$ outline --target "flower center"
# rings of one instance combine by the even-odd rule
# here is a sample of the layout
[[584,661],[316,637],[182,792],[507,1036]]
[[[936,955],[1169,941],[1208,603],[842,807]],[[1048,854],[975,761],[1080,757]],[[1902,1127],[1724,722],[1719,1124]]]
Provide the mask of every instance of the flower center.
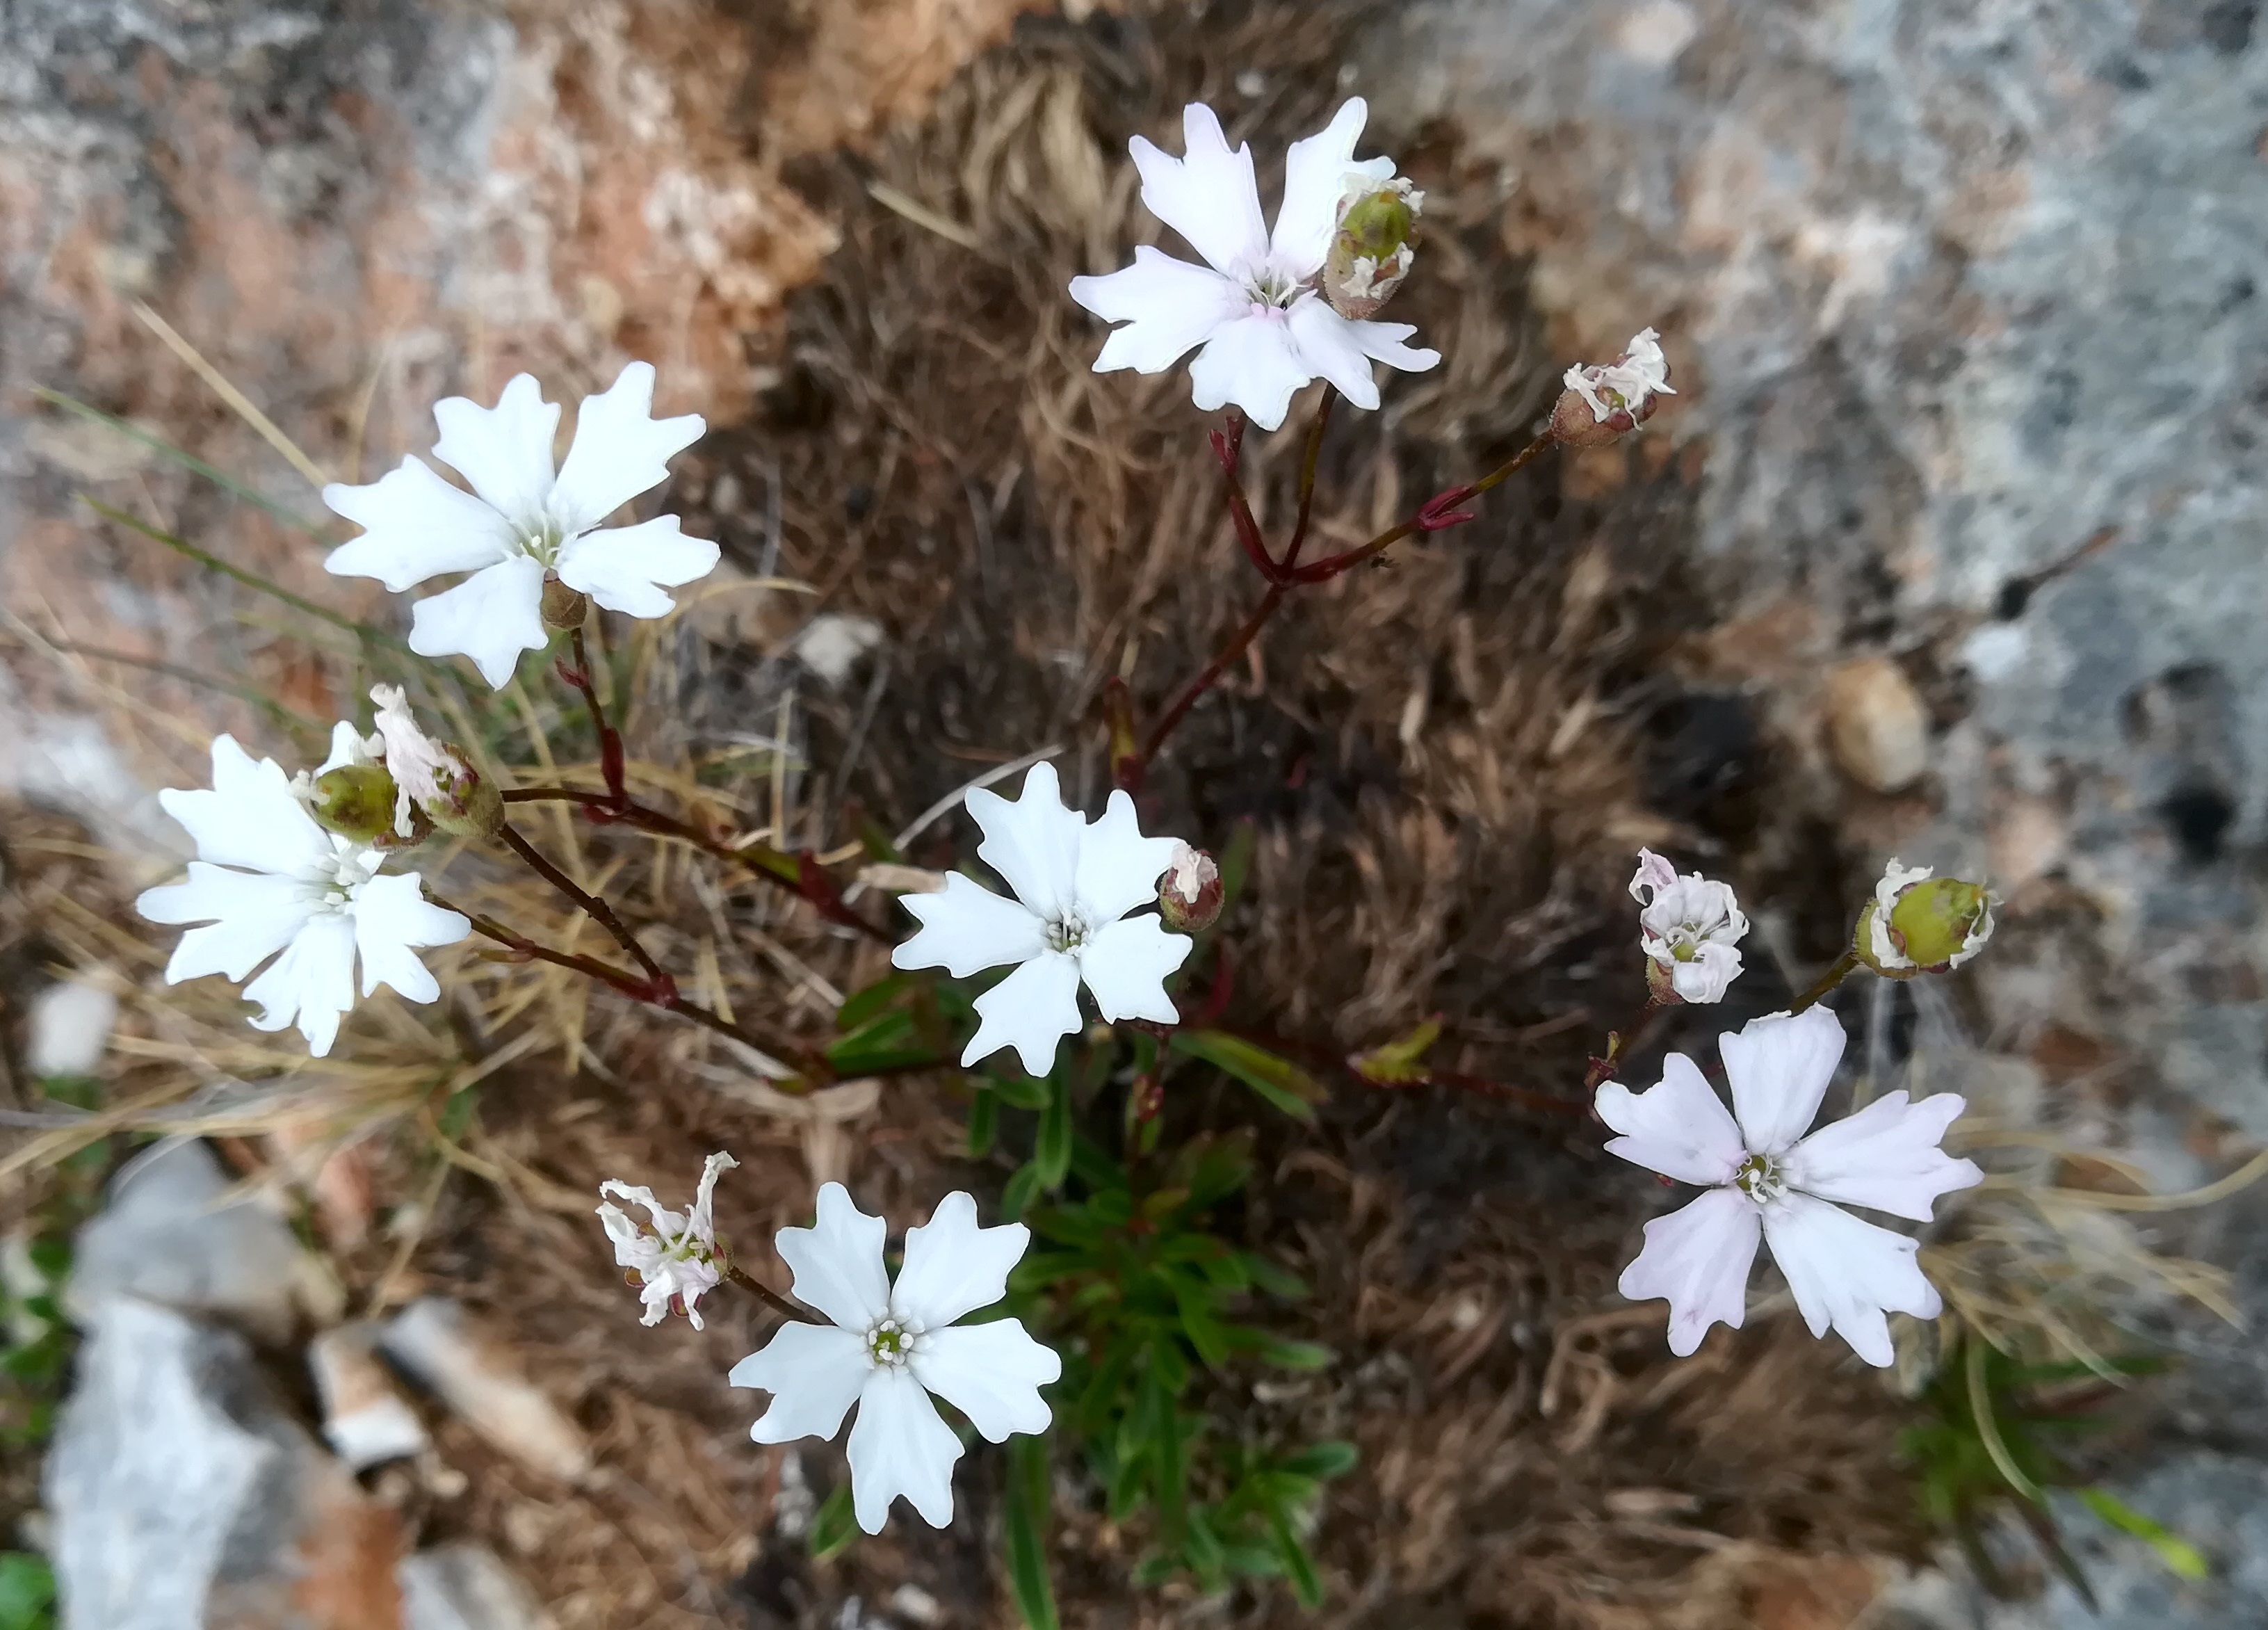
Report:
[[1247,270],[1243,277],[1244,290],[1254,306],[1280,312],[1292,304],[1305,286],[1301,282],[1288,276],[1270,264],[1263,262],[1258,269]]
[[1093,929],[1085,918],[1075,911],[1057,920],[1049,922],[1043,931],[1044,941],[1049,949],[1058,952],[1071,952],[1079,949],[1091,935]]
[[1761,1205],[1779,1199],[1786,1193],[1788,1185],[1780,1162],[1770,1156],[1752,1154],[1733,1176],[1733,1184],[1755,1202]]
[[522,522],[514,541],[520,551],[535,560],[548,571],[555,567],[557,557],[565,537],[557,521],[546,515],[532,523]]
[[376,874],[377,867],[364,864],[357,851],[346,850],[317,865],[306,877],[306,886],[320,907],[335,911],[343,910],[359,889]]
[[923,1329],[919,1324],[893,1317],[886,1317],[870,1328],[865,1336],[871,1363],[879,1368],[903,1368],[913,1354],[925,1346]]

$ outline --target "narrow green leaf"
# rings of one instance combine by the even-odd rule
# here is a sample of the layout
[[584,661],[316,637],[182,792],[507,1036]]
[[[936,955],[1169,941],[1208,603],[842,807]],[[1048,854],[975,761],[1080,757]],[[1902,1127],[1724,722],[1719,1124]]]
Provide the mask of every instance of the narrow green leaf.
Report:
[[43,401],[107,427],[129,439],[148,447],[177,464],[297,529],[314,534],[323,527],[223,471],[125,419],[114,417],[52,388],[33,386],[30,393]]
[[989,1069],[986,1073],[989,1083],[1006,1105],[1023,1110],[1043,1110],[1050,1101],[1051,1088],[1049,1078],[1034,1078],[1012,1067]]
[[1300,1277],[1254,1253],[1241,1253],[1241,1258],[1253,1283],[1270,1294],[1284,1299],[1303,1299],[1309,1294],[1307,1286]]
[[1037,1171],[1040,1186],[1051,1193],[1061,1187],[1070,1169],[1071,1155],[1071,1125],[1070,1086],[1067,1072],[1058,1070],[1049,1079],[1049,1094],[1040,1121],[1033,1163]]
[[1270,1531],[1287,1577],[1301,1606],[1310,1611],[1319,1608],[1324,1598],[1324,1591],[1312,1556],[1293,1531],[1282,1512],[1271,1509],[1267,1516]]
[[838,1009],[836,1020],[838,1031],[847,1033],[892,1006],[914,981],[915,975],[897,970],[882,977],[848,996]]
[[825,1560],[839,1553],[848,1546],[858,1533],[850,1482],[847,1479],[832,1490],[815,1514],[806,1538],[809,1553],[816,1560]]
[[1009,1470],[1005,1528],[1008,1569],[1012,1593],[1027,1630],[1057,1630],[1058,1619],[1048,1566],[1046,1544],[1051,1506],[1047,1436],[1020,1435],[1012,1437],[1008,1449]]
[[1279,1464],[1282,1471],[1322,1481],[1333,1479],[1349,1473],[1359,1463],[1359,1450],[1353,1443],[1340,1440],[1327,1440],[1306,1447],[1282,1460]]
[[193,544],[82,492],[79,498],[102,516],[173,549],[198,564],[273,598],[301,613],[363,638],[372,640],[407,655],[416,655],[405,640],[372,626],[342,616],[275,584],[255,573],[236,566]]
[[1175,1396],[1180,1389],[1168,1390],[1153,1367],[1145,1390],[1154,1468],[1153,1497],[1159,1514],[1161,1534],[1169,1548],[1180,1545],[1185,1529],[1187,1471]]
[[1279,1368],[1301,1371],[1317,1371],[1329,1367],[1333,1356],[1329,1348],[1311,1342],[1291,1340],[1276,1340],[1269,1343],[1262,1351],[1261,1356],[1265,1362]]
[[1003,1213],[1011,1217],[1020,1218],[1030,1207],[1041,1191],[1040,1174],[1035,1163],[1027,1162],[1012,1173],[1004,1188],[1002,1204]]
[[997,1135],[998,1098],[993,1091],[980,1086],[975,1093],[968,1118],[966,1145],[968,1156],[972,1160],[982,1160],[991,1152]]
[[2184,1581],[2203,1581],[2210,1575],[2211,1568],[2205,1556],[2196,1547],[2154,1519],[2131,1508],[2102,1488],[2090,1486],[2077,1489],[2077,1495],[2091,1512],[2109,1525],[2148,1545],[2169,1570]]
[[1248,1086],[1281,1111],[1304,1121],[1314,1120],[1314,1105],[1329,1095],[1322,1084],[1297,1065],[1242,1038],[1208,1028],[1174,1030],[1169,1044],[1174,1051],[1210,1062]]

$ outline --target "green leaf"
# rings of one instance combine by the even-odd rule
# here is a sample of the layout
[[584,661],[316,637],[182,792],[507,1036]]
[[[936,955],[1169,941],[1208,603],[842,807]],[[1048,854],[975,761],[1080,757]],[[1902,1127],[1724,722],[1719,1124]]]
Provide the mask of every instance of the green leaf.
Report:
[[833,1489],[818,1508],[807,1535],[808,1552],[814,1560],[826,1560],[843,1552],[858,1532],[850,1484],[848,1479]]
[[[1145,1401],[1154,1468],[1153,1497],[1159,1513],[1160,1531],[1169,1547],[1180,1545],[1185,1528],[1186,1468],[1178,1408],[1174,1401],[1180,1388],[1168,1389],[1154,1367],[1147,1381]],[[1153,1349],[1153,1354],[1169,1344],[1160,1344]]]
[[899,997],[914,983],[915,975],[897,970],[848,996],[838,1009],[836,1021],[838,1030],[846,1033],[893,1006]]
[[55,1585],[49,1565],[43,1558],[26,1553],[0,1553],[0,1630],[43,1630],[54,1622],[48,1612],[55,1599]]
[[1329,1095],[1324,1086],[1297,1065],[1255,1044],[1223,1031],[1207,1029],[1174,1030],[1169,1045],[1175,1051],[1212,1064],[1247,1085],[1280,1110],[1303,1121],[1314,1120],[1314,1105]]
[[1311,1342],[1292,1340],[1271,1340],[1263,1348],[1261,1355],[1263,1361],[1278,1368],[1301,1371],[1318,1371],[1329,1367],[1333,1356],[1329,1348]]
[[33,385],[30,394],[44,401],[107,427],[129,439],[137,442],[297,529],[314,533],[324,528],[213,466],[127,420],[112,416],[60,392]]
[[2130,1508],[2103,1489],[2089,1486],[2075,1490],[2079,1499],[2103,1523],[2148,1545],[2169,1570],[2183,1580],[2194,1582],[2205,1580],[2212,1571],[2206,1559],[2197,1548],[2154,1520]]
[[1012,1174],[1003,1190],[1002,1210],[1006,1216],[1020,1218],[1030,1208],[1041,1191],[1041,1174],[1035,1163],[1027,1162]]
[[1423,1062],[1425,1054],[1439,1036],[1441,1028],[1440,1015],[1435,1014],[1423,1022],[1406,1036],[1352,1057],[1349,1061],[1351,1067],[1366,1081],[1383,1086],[1404,1086],[1423,1083],[1430,1076]]
[[171,534],[143,521],[126,512],[80,492],[80,500],[109,520],[180,553],[208,569],[218,572],[278,601],[301,614],[409,656],[416,656],[404,638],[337,614],[287,590],[256,573],[234,565]]
[[966,1147],[969,1160],[982,1160],[991,1152],[997,1135],[998,1101],[997,1093],[981,1085],[973,1095],[967,1125]]
[[1058,1071],[1049,1079],[1049,1095],[1042,1113],[1033,1162],[1041,1187],[1051,1192],[1060,1189],[1070,1169],[1071,1154],[1071,1122],[1069,1083],[1066,1072]]
[[1340,1440],[1328,1440],[1307,1446],[1280,1461],[1280,1470],[1322,1482],[1333,1479],[1349,1473],[1359,1463],[1359,1450],[1353,1443]]
[[986,1072],[990,1086],[1007,1105],[1023,1110],[1043,1110],[1050,1102],[1051,1093],[1049,1079],[1031,1077],[1012,1068],[993,1068]]
[[1270,1294],[1284,1299],[1303,1299],[1309,1294],[1307,1286],[1300,1277],[1254,1253],[1240,1253],[1240,1258],[1253,1283]]
[[1310,1611],[1319,1608],[1325,1595],[1312,1557],[1281,1513],[1271,1509],[1268,1515],[1269,1526],[1278,1555],[1300,1605]]
[[1051,1504],[1047,1436],[1019,1435],[1012,1438],[1008,1449],[1009,1470],[1005,1524],[1008,1568],[1012,1594],[1027,1630],[1057,1630],[1058,1619],[1048,1566],[1046,1543]]
[[1251,1175],[1252,1133],[1248,1130],[1224,1136],[1207,1134],[1193,1139],[1178,1152],[1167,1176],[1167,1187],[1186,1191],[1186,1199],[1180,1203],[1194,1212],[1204,1209],[1243,1186]]
[[1219,1321],[1201,1291],[1190,1291],[1176,1282],[1174,1292],[1182,1332],[1204,1364],[1216,1369],[1228,1361],[1228,1345]]
[[936,1049],[922,1036],[916,1015],[903,1009],[885,1009],[825,1047],[822,1054],[839,1076],[848,1078],[917,1065],[937,1057]]

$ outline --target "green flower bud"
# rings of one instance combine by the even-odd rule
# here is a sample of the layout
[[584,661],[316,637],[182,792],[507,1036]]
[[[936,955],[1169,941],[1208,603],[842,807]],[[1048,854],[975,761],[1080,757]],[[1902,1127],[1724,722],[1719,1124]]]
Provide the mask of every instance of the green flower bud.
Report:
[[311,784],[301,782],[311,815],[326,829],[365,845],[388,846],[401,841],[394,828],[398,789],[393,778],[382,766],[373,763],[350,763],[338,766],[314,778]]
[[1933,878],[1929,868],[1905,868],[1894,859],[1859,915],[1853,933],[1853,952],[1862,963],[1888,977],[1909,978],[1924,972],[1944,972],[1959,966],[1979,952],[1993,931],[1995,896],[1983,885],[1955,878]]
[[1360,178],[1344,198],[1322,273],[1322,291],[1333,309],[1351,320],[1368,320],[1382,308],[1403,283],[1412,265],[1424,195],[1405,179],[1397,177],[1380,184]]
[[504,824],[504,808],[500,793],[493,782],[474,771],[455,746],[444,743],[441,751],[446,761],[434,771],[431,791],[416,800],[416,808],[431,821],[433,827],[455,837],[492,837]]

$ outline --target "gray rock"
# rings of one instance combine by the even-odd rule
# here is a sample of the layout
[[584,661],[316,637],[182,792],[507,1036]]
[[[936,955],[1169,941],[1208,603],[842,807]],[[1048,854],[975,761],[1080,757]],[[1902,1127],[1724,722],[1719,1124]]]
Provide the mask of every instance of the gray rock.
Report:
[[395,1570],[401,1594],[403,1630],[550,1630],[554,1623],[525,1582],[487,1548],[460,1544],[435,1547],[404,1559]]
[[336,1292],[269,1201],[241,1194],[202,1141],[161,1143],[130,1162],[114,1177],[107,1206],[78,1235],[64,1303],[75,1323],[90,1324],[104,1303],[121,1295],[229,1320],[267,1339],[284,1339],[301,1314],[335,1313]]
[[242,1335],[128,1296],[102,1300],[87,1319],[76,1382],[48,1451],[44,1486],[64,1630],[203,1630],[206,1626],[331,1623],[309,1611],[322,1603],[360,1602],[381,1614],[394,1588],[390,1571],[401,1541],[394,1513],[369,1501],[276,1401]]
[[66,1630],[201,1630],[207,1589],[231,1547],[239,1516],[273,1484],[287,1451],[273,1435],[248,1428],[236,1417],[256,1384],[243,1339],[131,1298],[105,1299],[88,1318],[74,1391],[61,1417],[46,1467],[45,1498],[53,1520],[54,1556]]

